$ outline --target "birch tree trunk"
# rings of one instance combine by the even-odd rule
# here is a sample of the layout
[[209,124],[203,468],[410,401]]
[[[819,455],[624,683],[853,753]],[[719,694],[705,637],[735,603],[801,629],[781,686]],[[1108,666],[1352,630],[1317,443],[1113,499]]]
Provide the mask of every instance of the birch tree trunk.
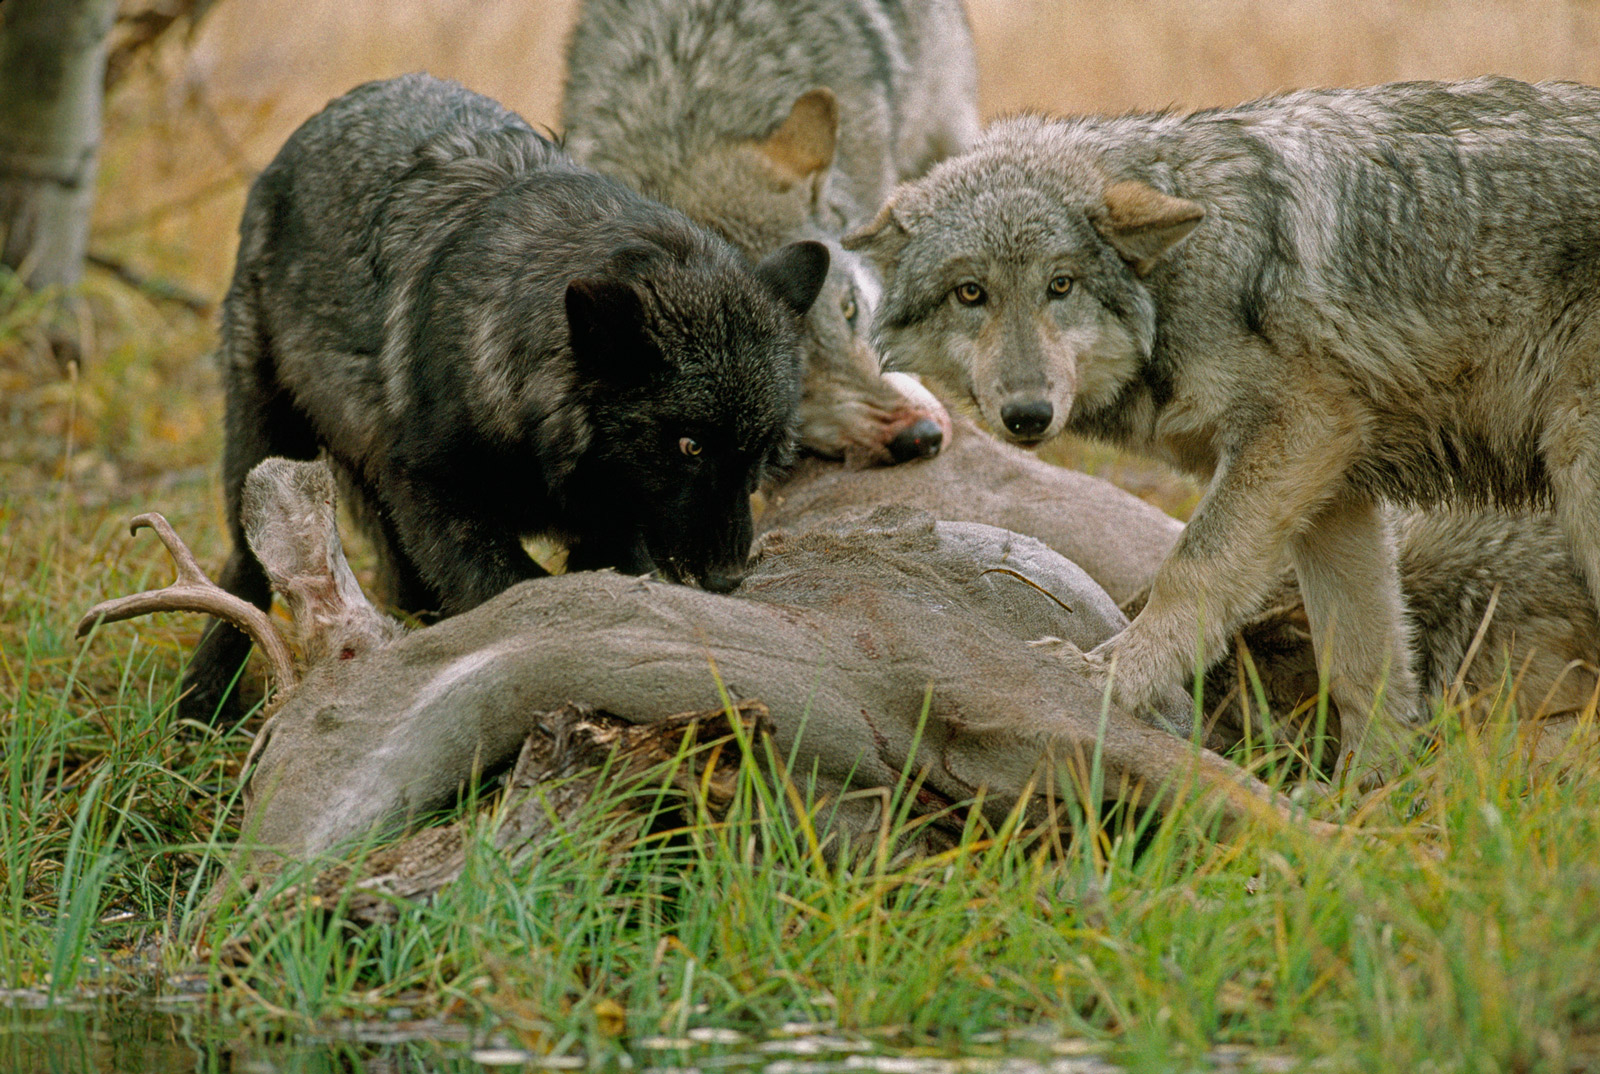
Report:
[[0,263],[20,272],[29,287],[72,286],[81,279],[96,177],[108,35],[116,13],[116,0],[8,0],[0,10]]

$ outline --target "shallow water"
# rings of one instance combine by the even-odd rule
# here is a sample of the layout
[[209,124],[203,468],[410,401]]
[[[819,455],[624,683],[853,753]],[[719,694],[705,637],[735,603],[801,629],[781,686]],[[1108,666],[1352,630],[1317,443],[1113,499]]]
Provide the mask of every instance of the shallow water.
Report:
[[[247,1030],[219,1019],[192,1002],[162,1003],[158,1001],[82,1007],[0,1007],[0,1072],[6,1074],[274,1074],[452,1074],[486,1069],[471,1057],[465,1034],[438,1033],[425,1039],[294,1039]],[[394,1029],[378,1022],[377,1029]]]
[[[487,1040],[458,1025],[390,1019],[330,1027],[324,1036],[288,1035],[237,1026],[215,1016],[193,997],[84,1006],[47,1006],[34,997],[14,994],[0,1004],[0,1074],[439,1074],[586,1069],[591,1065],[581,1057],[536,1055],[492,1034]],[[1032,1033],[983,1035],[969,1040],[962,1056],[931,1054],[925,1049],[904,1050],[816,1025],[794,1025],[759,1038],[724,1029],[690,1029],[681,1037],[641,1037],[596,1066],[622,1074],[703,1072],[765,1074],[1121,1074],[1126,1069],[1109,1060],[1099,1044]],[[1171,1063],[1170,1070],[1280,1072],[1298,1068],[1290,1059],[1238,1049],[1219,1049],[1197,1061]]]

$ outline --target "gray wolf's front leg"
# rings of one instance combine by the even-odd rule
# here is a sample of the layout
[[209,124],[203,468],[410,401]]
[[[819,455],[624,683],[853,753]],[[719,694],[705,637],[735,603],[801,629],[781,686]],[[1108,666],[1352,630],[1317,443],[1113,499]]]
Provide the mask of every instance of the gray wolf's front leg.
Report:
[[[1592,402],[1600,393],[1600,375],[1579,377],[1570,389],[1571,402],[1555,411],[1542,448],[1553,494],[1556,517],[1574,558],[1586,581],[1591,601],[1600,609],[1600,413]],[[1600,351],[1600,341],[1591,347],[1591,352]]]
[[[1251,431],[1246,431],[1223,458],[1209,489],[1176,547],[1156,572],[1146,606],[1124,632],[1088,653],[1091,664],[1107,675],[1115,657],[1113,698],[1134,713],[1148,712],[1166,690],[1191,678],[1197,666],[1209,666],[1242,622],[1264,602],[1292,545],[1337,498],[1351,464],[1361,451],[1360,431],[1333,399],[1300,399],[1285,405]],[[1358,536],[1352,532],[1333,542],[1336,548]],[[1400,643],[1384,642],[1384,652]]]

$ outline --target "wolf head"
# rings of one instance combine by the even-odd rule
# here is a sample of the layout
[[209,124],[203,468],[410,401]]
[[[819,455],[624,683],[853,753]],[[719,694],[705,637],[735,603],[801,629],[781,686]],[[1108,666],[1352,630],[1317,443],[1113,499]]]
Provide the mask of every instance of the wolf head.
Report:
[[881,292],[876,276],[859,255],[834,250],[827,279],[806,319],[802,346],[805,358],[799,425],[800,444],[808,452],[826,458],[840,459],[853,468],[893,464],[936,455],[950,435],[950,418],[942,402],[905,374],[886,376],[868,332]]
[[1093,149],[1077,144],[1071,125],[1024,116],[996,124],[969,153],[940,164],[925,177],[897,188],[873,221],[842,240],[846,249],[864,251],[884,274],[884,295],[874,329],[892,366],[927,374],[970,396],[988,424],[1015,442],[1035,445],[1113,401],[1151,355],[1157,310],[1145,277],[1200,223],[1205,211],[1199,204],[1163,192],[1145,182],[1105,173]]
[[[707,225],[754,258],[796,238],[833,239],[860,210],[830,183],[838,140],[839,110],[835,95],[825,86],[800,93],[778,125],[758,137],[720,137],[687,156],[666,152],[620,154],[615,147],[596,146],[580,129],[570,141],[579,158],[601,157],[601,167],[628,180],[634,187]],[[845,252],[830,241],[832,256],[826,280],[806,319],[804,339],[804,379],[799,426],[800,445],[809,452],[860,467],[894,463],[936,454],[948,433],[949,417],[937,399],[925,391],[907,392],[884,378],[868,330],[878,291],[875,275],[860,257]]]
[[631,147],[589,146],[582,130],[573,133],[574,156],[711,227],[745,252],[768,251],[812,228],[839,233],[849,215],[860,215],[858,206],[836,204],[839,193],[830,182],[838,135],[839,111],[834,94],[824,86],[802,93],[772,130],[755,137],[678,138],[684,144],[646,153]]
[[827,271],[828,251],[821,243],[797,242],[779,250],[750,270],[733,271],[727,262],[681,261],[655,249],[621,250],[605,274],[572,280],[566,287],[565,304],[577,384],[588,416],[587,486],[581,495],[602,501],[588,516],[601,515],[637,539],[654,565],[678,580],[696,579],[709,588],[731,589],[743,572],[753,532],[749,497],[761,480],[790,460],[800,391],[800,320],[814,302]]

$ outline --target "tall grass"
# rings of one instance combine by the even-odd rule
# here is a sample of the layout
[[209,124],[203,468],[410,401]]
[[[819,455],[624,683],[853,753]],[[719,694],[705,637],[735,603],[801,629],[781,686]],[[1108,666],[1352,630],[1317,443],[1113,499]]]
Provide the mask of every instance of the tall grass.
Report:
[[[23,643],[9,656],[0,752],[0,976],[7,984],[73,997],[83,990],[162,988],[160,971],[195,968],[237,1016],[308,1028],[400,1007],[490,1026],[532,1050],[605,1056],[641,1040],[713,1025],[753,1033],[788,1022],[825,1023],[897,1044],[955,1048],[987,1033],[1028,1029],[1105,1041],[1135,1070],[1197,1065],[1220,1043],[1324,1058],[1330,1069],[1570,1070],[1600,1059],[1600,765],[1583,739],[1568,758],[1537,768],[1515,723],[1441,716],[1437,746],[1385,792],[1345,806],[1375,836],[1331,841],[1260,827],[1217,842],[1205,811],[1185,802],[1162,816],[1101,810],[1067,794],[1054,832],[971,821],[952,850],[931,858],[900,857],[893,837],[833,853],[826,803],[809,803],[809,825],[789,819],[804,795],[763,778],[774,767],[761,742],[745,743],[738,794],[720,821],[698,812],[617,852],[603,809],[524,861],[493,852],[487,819],[473,833],[465,876],[429,902],[403,905],[394,925],[358,929],[341,915],[342,900],[267,910],[239,900],[203,907],[219,845],[234,837],[230,807],[243,739],[176,724],[172,712],[177,655],[141,641],[150,627],[106,626],[86,646],[67,637],[68,610],[53,601],[59,559],[8,590],[24,607]],[[163,580],[144,564],[122,563],[107,586],[122,589]],[[887,810],[905,824],[904,786]],[[151,940],[173,941],[152,959]]]

